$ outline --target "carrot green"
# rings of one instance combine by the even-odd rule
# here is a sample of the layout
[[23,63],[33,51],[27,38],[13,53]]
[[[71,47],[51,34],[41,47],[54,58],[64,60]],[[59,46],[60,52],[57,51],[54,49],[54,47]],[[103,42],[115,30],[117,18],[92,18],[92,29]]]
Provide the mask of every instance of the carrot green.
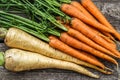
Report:
[[5,61],[4,62],[4,57],[3,52],[0,52],[0,66],[2,66],[3,65]]

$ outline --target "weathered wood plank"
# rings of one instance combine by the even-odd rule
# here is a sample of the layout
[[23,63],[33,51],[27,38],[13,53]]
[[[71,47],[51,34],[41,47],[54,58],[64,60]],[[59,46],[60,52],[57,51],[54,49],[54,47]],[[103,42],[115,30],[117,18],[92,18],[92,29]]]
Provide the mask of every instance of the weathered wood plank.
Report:
[[[105,62],[105,64],[112,69],[114,69],[115,71],[112,75],[105,75],[94,70],[88,69],[95,73],[100,75],[101,77],[100,79],[96,79],[90,78],[86,76],[70,71],[64,70],[53,69],[39,70],[27,71],[25,72],[15,73],[8,71],[2,67],[0,67],[0,80],[118,80],[118,77],[120,80],[120,71],[118,72],[116,71],[116,67],[115,65]],[[120,18],[120,0],[93,0],[95,3],[100,9],[110,22],[112,25],[116,27],[119,32],[120,30],[120,20],[119,22]],[[0,51],[5,51],[5,50],[9,48],[4,45],[6,44],[0,43]],[[119,62],[120,64],[120,59]]]
[[4,43],[0,43],[0,51],[4,51],[8,49],[8,48]]
[[4,39],[2,38],[0,38],[0,43],[3,43],[4,41]]

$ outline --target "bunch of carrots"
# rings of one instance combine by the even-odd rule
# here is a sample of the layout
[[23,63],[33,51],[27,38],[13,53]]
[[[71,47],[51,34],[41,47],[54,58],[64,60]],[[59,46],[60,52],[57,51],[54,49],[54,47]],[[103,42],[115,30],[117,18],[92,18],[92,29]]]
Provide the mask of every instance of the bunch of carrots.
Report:
[[[118,62],[114,59],[116,58],[120,58],[120,54],[118,50],[117,51],[116,41],[120,41],[120,33],[117,32],[91,0],[81,0],[81,2],[74,1],[68,0],[35,0],[34,3],[29,2],[31,1],[25,0],[10,0],[9,5],[13,7],[15,6],[18,10],[25,9],[24,14],[28,14],[32,16],[31,18],[26,18],[13,14],[10,13],[9,10],[4,11],[0,11],[0,23],[2,27],[9,29],[8,31],[6,30],[0,30],[1,32],[0,33],[5,33],[1,35],[0,34],[0,38],[1,36],[5,38],[4,43],[8,46],[12,48],[19,48],[17,49],[11,49],[5,52],[5,54],[1,53],[0,62],[1,65],[5,65],[5,68],[12,71],[21,71],[34,69],[53,68],[58,68],[72,70],[86,75],[92,77],[96,78],[100,77],[96,75],[81,66],[89,67],[97,70],[103,73],[107,74],[111,74],[110,69],[108,68],[100,61],[96,58],[100,58],[106,61],[116,64],[118,69]],[[13,61],[15,65],[11,65]],[[18,49],[28,50],[24,51]],[[34,66],[32,66],[36,64],[38,65]],[[32,52],[35,52],[34,55]],[[30,52],[26,52],[28,51],[32,51]],[[6,3],[7,5],[7,2],[3,2]],[[4,6],[6,5],[1,5]]]

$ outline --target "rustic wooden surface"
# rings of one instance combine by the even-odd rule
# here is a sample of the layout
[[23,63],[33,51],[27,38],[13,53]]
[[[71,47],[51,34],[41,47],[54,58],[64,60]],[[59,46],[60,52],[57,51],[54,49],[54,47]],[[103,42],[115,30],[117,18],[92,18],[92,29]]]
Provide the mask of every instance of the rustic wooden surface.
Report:
[[[120,71],[116,71],[116,66],[107,62],[104,63],[108,65],[107,66],[114,70],[114,73],[111,75],[105,75],[94,70],[90,69],[89,70],[101,76],[100,79],[95,79],[82,75],[72,71],[63,70],[53,69],[37,70],[23,72],[17,73],[15,73],[8,71],[2,67],[0,67],[0,80],[120,80]],[[120,18],[120,0],[93,0],[95,3],[100,9],[110,22],[120,33],[120,20],[119,22]],[[8,47],[6,47],[4,43],[3,44],[1,39],[0,42],[0,51],[4,51],[8,49]],[[117,61],[120,63],[120,60]]]

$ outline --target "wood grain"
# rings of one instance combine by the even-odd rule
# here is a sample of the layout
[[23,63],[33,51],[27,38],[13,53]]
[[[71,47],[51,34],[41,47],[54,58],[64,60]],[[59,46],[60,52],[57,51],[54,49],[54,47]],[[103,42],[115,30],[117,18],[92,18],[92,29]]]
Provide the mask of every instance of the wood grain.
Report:
[[[94,70],[90,69],[88,69],[96,74],[99,74],[101,76],[100,79],[95,79],[82,75],[72,71],[63,70],[53,69],[37,70],[23,72],[17,73],[15,73],[8,71],[2,67],[0,67],[0,80],[119,80],[120,78],[120,71],[117,72],[116,69],[116,66],[107,62],[105,62],[105,64],[112,69],[113,69],[116,71],[111,75],[105,75]],[[100,9],[106,17],[115,28],[120,32],[120,0],[93,0],[95,3]],[[0,43],[0,51],[4,51],[9,48],[7,47],[6,47],[4,43]],[[119,62],[120,64],[120,60],[118,60]]]

